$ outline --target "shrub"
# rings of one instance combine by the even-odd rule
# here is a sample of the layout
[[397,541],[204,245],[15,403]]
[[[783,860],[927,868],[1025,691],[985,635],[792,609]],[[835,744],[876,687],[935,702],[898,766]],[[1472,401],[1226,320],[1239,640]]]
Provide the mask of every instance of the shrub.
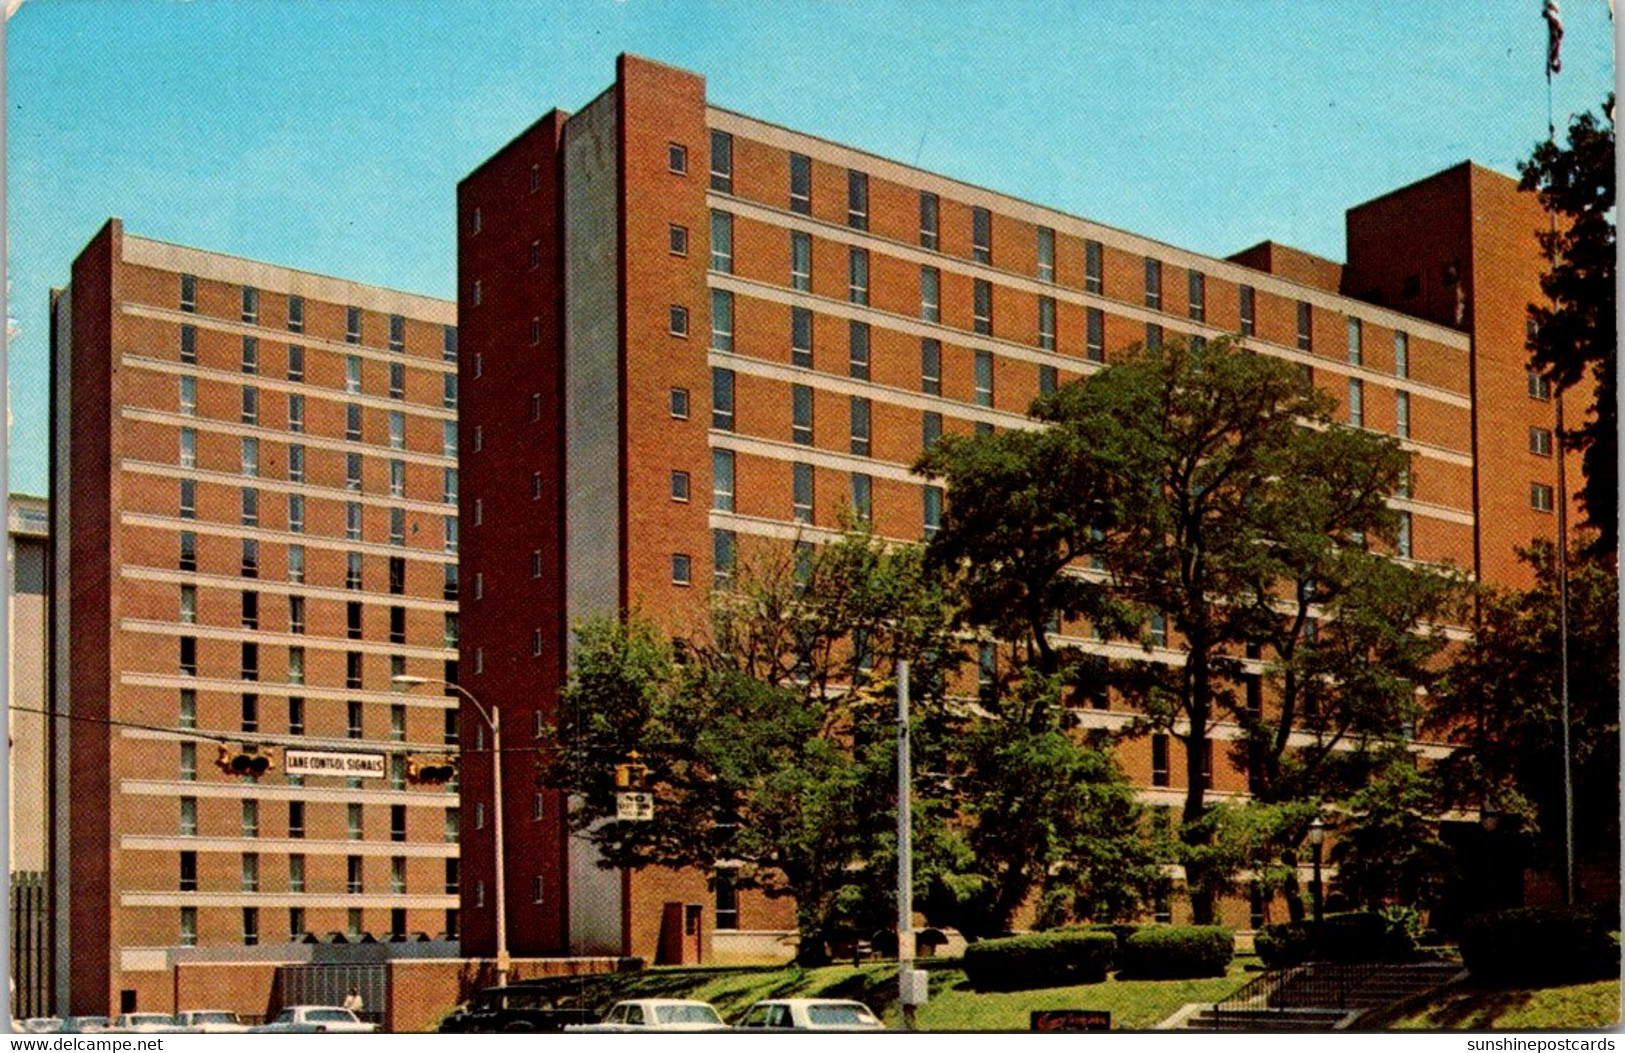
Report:
[[1266,968],[1275,969],[1300,964],[1312,958],[1313,946],[1308,929],[1305,925],[1296,923],[1274,923],[1259,929],[1255,936],[1255,949]]
[[1234,953],[1234,936],[1229,930],[1215,926],[1148,926],[1127,936],[1123,943],[1122,967],[1125,974],[1139,979],[1175,979],[1224,975]]
[[1108,932],[1071,929],[1032,933],[1019,936],[979,941],[967,946],[962,963],[968,982],[977,991],[1010,990],[1100,982],[1104,980],[1116,946],[1116,939]]
[[1592,907],[1523,908],[1494,912],[1468,919],[1461,930],[1460,945],[1465,964],[1476,980],[1497,983],[1525,983],[1544,985],[1616,977],[1620,974],[1618,916],[1611,910]]

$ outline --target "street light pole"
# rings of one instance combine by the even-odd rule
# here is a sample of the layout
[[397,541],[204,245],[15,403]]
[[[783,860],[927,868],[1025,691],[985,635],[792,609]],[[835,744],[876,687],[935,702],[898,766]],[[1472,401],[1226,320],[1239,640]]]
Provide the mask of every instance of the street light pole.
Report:
[[911,975],[913,971],[915,943],[912,927],[912,884],[911,764],[909,722],[909,665],[907,661],[898,661],[896,670],[897,706],[897,763],[898,785],[897,822],[898,853],[897,894],[897,929],[899,976],[899,1000],[906,1028],[912,1031],[917,1027],[916,1009],[910,989]]
[[474,695],[459,685],[446,680],[400,674],[391,678],[393,683],[410,687],[435,683],[444,685],[469,702],[491,730],[493,758],[493,792],[495,855],[494,893],[495,897],[496,955],[497,987],[507,987],[510,968],[506,923],[505,872],[505,849],[502,787],[500,710],[494,707],[488,710]]
[[1313,865],[1313,908],[1314,920],[1318,936],[1323,914],[1322,849],[1324,838],[1324,825],[1318,814],[1310,826],[1308,838],[1312,847]]

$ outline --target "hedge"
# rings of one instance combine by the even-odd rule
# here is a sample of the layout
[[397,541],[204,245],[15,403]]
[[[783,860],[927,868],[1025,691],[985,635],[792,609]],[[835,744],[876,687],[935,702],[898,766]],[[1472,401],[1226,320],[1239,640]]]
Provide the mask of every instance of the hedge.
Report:
[[1313,960],[1344,962],[1406,961],[1415,957],[1416,947],[1414,937],[1401,921],[1391,920],[1373,912],[1350,912],[1326,915],[1318,927],[1313,922],[1281,923],[1265,926],[1255,935],[1255,949],[1266,968],[1280,968]]
[[1130,934],[1123,941],[1122,969],[1125,976],[1140,979],[1179,979],[1224,975],[1234,953],[1234,936],[1228,929],[1216,926],[1148,926]]
[[968,982],[977,991],[1011,990],[1102,982],[1105,978],[1116,948],[1116,939],[1111,933],[1086,930],[1056,930],[974,942],[966,948],[962,963]]
[[1566,908],[1516,908],[1473,917],[1464,922],[1459,940],[1464,962],[1476,980],[1495,983],[1526,983],[1539,986],[1620,976],[1619,923],[1617,908],[1570,907]]

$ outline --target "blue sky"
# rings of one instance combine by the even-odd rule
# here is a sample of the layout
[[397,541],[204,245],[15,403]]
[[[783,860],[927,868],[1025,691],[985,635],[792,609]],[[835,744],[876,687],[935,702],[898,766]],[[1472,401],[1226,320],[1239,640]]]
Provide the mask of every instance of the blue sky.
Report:
[[[612,80],[614,55],[627,50],[705,74],[711,102],[1216,256],[1270,237],[1340,260],[1345,208],[1467,158],[1510,173],[1544,133],[1546,96],[1540,0],[855,0],[843,1],[558,0],[27,0],[7,25],[5,98],[10,311],[19,328],[7,352],[12,424],[8,463],[12,491],[46,491],[47,290],[66,281],[71,260],[110,214],[138,234],[448,298],[454,293],[454,183],[548,108],[578,109]],[[1562,0],[1567,31],[1555,99],[1558,118],[1596,106],[1614,83],[1614,36],[1606,0]]]

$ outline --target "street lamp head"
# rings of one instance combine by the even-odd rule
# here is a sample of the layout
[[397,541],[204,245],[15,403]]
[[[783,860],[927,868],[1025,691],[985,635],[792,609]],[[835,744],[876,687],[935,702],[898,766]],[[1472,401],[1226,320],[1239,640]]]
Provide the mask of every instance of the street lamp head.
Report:
[[1321,818],[1317,815],[1311,824],[1309,829],[1308,838],[1311,845],[1319,847],[1323,842],[1325,834],[1325,827]]
[[404,674],[398,674],[391,677],[391,683],[407,686],[417,686],[426,684],[430,682],[427,678],[419,676]]

